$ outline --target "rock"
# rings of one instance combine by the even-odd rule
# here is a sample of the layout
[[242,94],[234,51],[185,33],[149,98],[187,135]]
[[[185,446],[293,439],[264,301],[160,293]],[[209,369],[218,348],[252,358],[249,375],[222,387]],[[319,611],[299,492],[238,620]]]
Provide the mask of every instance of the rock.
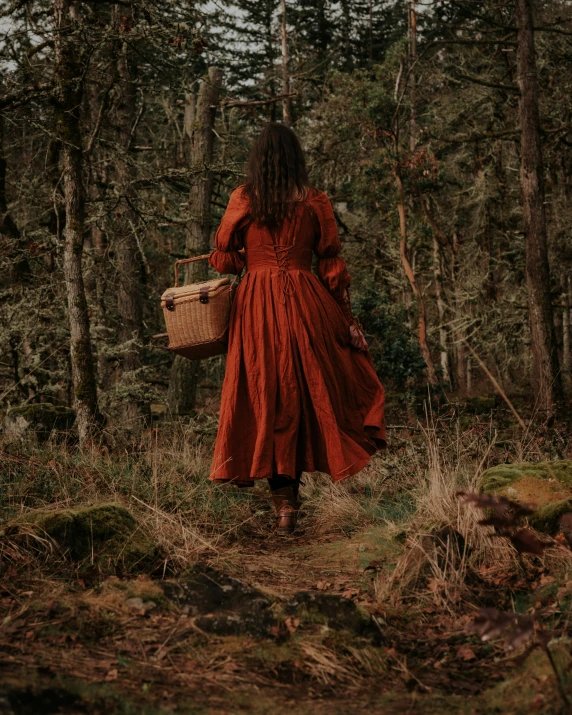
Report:
[[255,637],[268,637],[271,628],[277,624],[275,615],[271,609],[272,603],[264,594],[248,585],[208,566],[197,566],[177,582],[171,581],[163,582],[162,587],[166,596],[195,618],[195,624],[203,631],[220,635],[249,635]]
[[532,503],[538,508],[528,519],[531,526],[541,532],[553,535],[559,531],[558,521],[563,514],[572,510],[572,459],[562,461],[498,465],[487,470],[480,477],[477,488],[481,491],[507,497],[520,503]]
[[348,631],[354,635],[364,636],[379,640],[380,632],[369,613],[359,607],[350,600],[340,596],[321,592],[306,591],[298,592],[290,601],[272,600],[260,591],[228,575],[207,566],[197,566],[181,580],[163,582],[161,586],[166,596],[195,619],[195,624],[205,632],[220,635],[247,635],[258,638],[276,637],[282,616],[294,616],[300,620],[302,629],[307,624],[318,624],[334,630]]
[[149,568],[159,556],[156,547],[150,538],[141,528],[132,514],[123,505],[116,503],[110,503],[71,509],[43,510],[30,511],[3,526],[4,531],[13,534],[29,535],[30,529],[34,532],[49,535],[73,560],[81,561],[93,555],[97,561],[139,570]]
[[369,613],[356,605],[353,601],[338,595],[321,592],[307,591],[300,591],[294,595],[293,599],[285,606],[285,612],[290,615],[296,615],[302,622],[307,621],[324,625],[335,630],[345,630],[361,636],[372,636],[378,639],[380,632]]
[[46,441],[54,431],[61,432],[68,432],[73,426],[75,419],[75,411],[69,408],[48,403],[35,403],[10,409],[4,418],[3,427],[4,437],[9,441],[21,441],[33,435],[40,441]]

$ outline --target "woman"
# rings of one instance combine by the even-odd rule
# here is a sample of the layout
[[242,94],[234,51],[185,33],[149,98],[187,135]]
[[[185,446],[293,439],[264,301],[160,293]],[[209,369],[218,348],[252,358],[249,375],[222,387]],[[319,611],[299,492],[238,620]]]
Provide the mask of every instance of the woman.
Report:
[[[283,124],[271,123],[264,128],[253,146],[248,164],[246,183],[234,191],[216,234],[216,247],[209,262],[219,273],[238,273],[247,268],[237,291],[230,320],[228,352],[216,444],[210,479],[250,487],[256,479],[268,478],[275,506],[278,534],[290,534],[295,528],[301,472],[327,472],[335,482],[360,472],[378,448],[385,446],[384,392],[374,370],[363,334],[351,315],[348,290],[350,279],[344,260],[339,257],[341,247],[331,203],[324,193],[308,186],[304,155],[295,134]],[[313,252],[317,257],[317,277],[311,270]]]

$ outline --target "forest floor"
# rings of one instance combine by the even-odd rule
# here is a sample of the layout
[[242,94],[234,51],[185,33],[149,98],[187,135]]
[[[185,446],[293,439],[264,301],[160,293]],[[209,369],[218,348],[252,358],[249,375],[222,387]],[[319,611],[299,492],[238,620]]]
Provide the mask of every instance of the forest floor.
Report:
[[[463,434],[451,429],[437,439],[435,428],[413,430],[396,440],[392,456],[378,455],[360,477],[338,485],[307,476],[299,528],[293,536],[279,539],[272,533],[270,502],[261,484],[248,493],[213,492],[202,477],[188,493],[188,470],[179,470],[181,491],[169,494],[157,476],[173,482],[165,472],[179,446],[147,446],[121,466],[117,457],[81,459],[59,447],[24,449],[6,446],[2,455],[4,524],[0,529],[0,715],[27,713],[364,713],[569,713],[563,695],[572,685],[568,623],[572,598],[571,552],[557,542],[541,556],[518,556],[504,539],[491,537],[475,509],[461,505],[454,491],[474,488],[475,475],[491,464],[508,461],[507,444],[490,434],[490,422],[475,418]],[[51,513],[105,502],[128,506],[158,546],[154,559],[129,568],[98,559],[94,535],[89,556],[73,558],[52,539],[13,521],[40,508]],[[466,628],[483,606],[516,613],[539,613],[536,629],[551,630],[550,656],[540,647],[525,659],[506,650],[501,639],[483,642]],[[527,440],[527,451],[511,455],[532,460],[569,457],[570,439],[559,430],[555,455],[544,434]],[[195,453],[195,473],[205,457]]]

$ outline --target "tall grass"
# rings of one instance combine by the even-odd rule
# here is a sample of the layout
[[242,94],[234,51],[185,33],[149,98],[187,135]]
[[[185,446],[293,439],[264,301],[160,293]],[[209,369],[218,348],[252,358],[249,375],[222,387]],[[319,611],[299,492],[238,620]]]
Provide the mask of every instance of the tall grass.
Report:
[[[334,485],[327,475],[304,475],[302,522],[304,537],[309,543],[330,536],[345,537],[372,524],[384,527],[387,538],[407,534],[406,548],[391,577],[380,575],[374,587],[378,598],[397,600],[414,593],[420,577],[431,581],[434,597],[444,603],[461,598],[467,568],[491,562],[507,566],[515,559],[511,548],[476,524],[480,516],[473,508],[460,504],[455,492],[474,490],[479,472],[499,460],[507,461],[511,454],[523,460],[531,451],[535,459],[543,456],[531,435],[498,448],[492,426],[484,424],[462,431],[457,422],[445,423],[429,418],[423,427],[396,435],[388,451],[377,455],[359,475]],[[253,536],[272,536],[272,515],[265,482],[248,491],[207,481],[215,424],[204,425],[199,419],[184,423],[163,423],[129,445],[80,454],[76,448],[61,444],[1,446],[0,481],[0,515],[4,522],[34,507],[51,509],[116,500],[129,507],[175,565],[182,568],[202,557],[216,558]],[[453,530],[436,541],[435,534],[444,529]]]

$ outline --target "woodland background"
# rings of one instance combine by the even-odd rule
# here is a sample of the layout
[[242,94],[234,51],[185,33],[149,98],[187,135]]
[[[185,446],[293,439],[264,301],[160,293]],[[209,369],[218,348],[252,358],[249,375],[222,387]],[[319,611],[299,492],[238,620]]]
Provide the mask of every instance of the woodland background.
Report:
[[[572,713],[572,468],[571,378],[572,242],[572,3],[568,0],[250,0],[195,2],[184,0],[0,0],[0,712],[5,713],[285,713],[341,715],[363,713]],[[168,352],[159,297],[172,284],[175,260],[208,252],[231,191],[240,184],[251,142],[269,119],[293,126],[306,152],[312,183],[330,195],[352,280],[351,298],[387,396],[388,445],[354,478],[334,484],[325,474],[304,475],[297,531],[287,539],[276,539],[266,480],[247,491],[207,481],[217,425],[224,356],[193,364]],[[207,278],[206,263],[185,272],[187,282]]]
[[[172,282],[173,260],[206,252],[232,189],[241,182],[249,144],[266,120],[283,120],[294,126],[306,150],[312,182],[331,196],[352,275],[354,309],[365,327],[379,374],[391,394],[412,395],[429,384],[437,393],[471,395],[495,392],[469,348],[473,349],[509,395],[519,395],[546,420],[571,390],[571,230],[570,39],[572,12],[569,2],[426,2],[250,2],[55,2],[3,2],[0,192],[2,259],[0,314],[0,387],[4,409],[44,402],[75,408],[81,441],[99,428],[139,431],[154,414],[187,415],[214,397],[224,371],[221,358],[199,365],[170,356],[158,334],[165,331],[158,297]],[[516,53],[519,30],[536,54]],[[186,275],[188,281],[205,276],[203,266]],[[526,16],[533,8],[535,29],[526,30]]]

